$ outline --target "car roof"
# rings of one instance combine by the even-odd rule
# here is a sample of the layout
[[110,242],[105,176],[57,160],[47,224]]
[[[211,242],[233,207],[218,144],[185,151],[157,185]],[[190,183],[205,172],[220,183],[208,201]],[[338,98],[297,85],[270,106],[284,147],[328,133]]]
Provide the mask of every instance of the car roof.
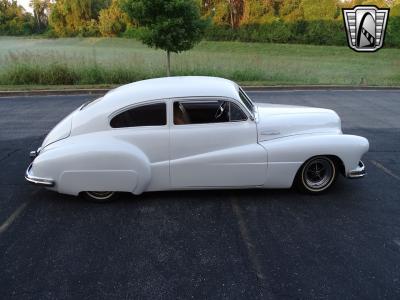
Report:
[[[209,97],[223,97],[235,99],[240,102],[239,90],[239,86],[232,81],[226,79],[214,77],[189,76],[183,77],[173,77],[159,78],[140,81],[125,85],[110,91],[106,95],[83,106],[79,109],[79,113],[74,115],[72,127],[74,134],[78,134],[108,128],[108,122],[103,121],[109,119],[110,115],[132,105],[139,104],[146,101],[170,99],[172,98],[204,97],[205,101]],[[201,98],[195,99],[200,101]]]
[[110,91],[104,97],[101,102],[104,104],[109,103],[115,108],[151,100],[176,98],[187,97],[225,97],[238,99],[238,85],[232,81],[225,79],[216,77],[194,76],[183,76],[181,77],[169,77],[152,79],[140,81],[125,85]]

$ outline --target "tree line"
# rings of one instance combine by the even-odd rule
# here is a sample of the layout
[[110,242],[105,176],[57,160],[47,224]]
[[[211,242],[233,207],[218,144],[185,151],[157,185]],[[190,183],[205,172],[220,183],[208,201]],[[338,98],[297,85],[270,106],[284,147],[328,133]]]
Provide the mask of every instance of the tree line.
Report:
[[[400,0],[378,0],[374,1],[356,0],[341,1],[335,0],[185,0],[196,5],[203,20],[207,21],[208,25],[205,30],[205,38],[209,40],[236,40],[250,42],[269,42],[335,45],[342,45],[346,43],[344,32],[341,8],[373,4],[379,7],[391,7],[386,45],[400,47]],[[49,37],[98,36],[119,36],[137,38],[141,33],[141,25],[129,12],[129,6],[136,1],[132,0],[31,0],[32,14],[27,12],[13,0],[0,0],[0,35],[20,35],[43,34]],[[163,7],[164,0],[151,0],[152,7]],[[169,2],[183,2],[180,0],[169,0]]]

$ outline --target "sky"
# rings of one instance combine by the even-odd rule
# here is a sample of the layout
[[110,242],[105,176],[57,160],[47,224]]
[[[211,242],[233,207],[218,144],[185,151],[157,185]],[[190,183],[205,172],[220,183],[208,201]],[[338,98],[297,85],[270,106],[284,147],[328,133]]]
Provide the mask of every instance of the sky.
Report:
[[25,8],[26,11],[31,12],[32,12],[32,8],[28,6],[30,5],[29,4],[30,0],[17,0],[17,3]]

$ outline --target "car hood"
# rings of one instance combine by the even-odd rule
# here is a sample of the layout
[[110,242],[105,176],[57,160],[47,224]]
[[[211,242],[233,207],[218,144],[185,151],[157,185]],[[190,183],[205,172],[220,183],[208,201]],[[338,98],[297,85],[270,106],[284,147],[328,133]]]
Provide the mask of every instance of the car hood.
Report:
[[256,117],[259,141],[269,140],[292,135],[318,133],[342,133],[341,128],[341,121],[338,115],[333,110],[319,108],[287,105],[265,104],[257,104],[256,109]]

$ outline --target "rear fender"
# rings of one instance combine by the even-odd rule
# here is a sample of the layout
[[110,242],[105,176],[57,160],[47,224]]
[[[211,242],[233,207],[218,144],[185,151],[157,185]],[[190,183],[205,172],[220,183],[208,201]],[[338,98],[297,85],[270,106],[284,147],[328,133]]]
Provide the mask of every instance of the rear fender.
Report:
[[46,147],[34,161],[32,167],[32,171],[35,176],[40,177],[51,178],[55,180],[55,185],[54,189],[61,193],[76,195],[84,191],[112,191],[131,192],[135,194],[139,194],[143,192],[149,184],[151,177],[151,170],[149,161],[147,157],[140,149],[133,145],[117,139],[103,136],[95,139],[84,135],[66,139],[55,143]]

